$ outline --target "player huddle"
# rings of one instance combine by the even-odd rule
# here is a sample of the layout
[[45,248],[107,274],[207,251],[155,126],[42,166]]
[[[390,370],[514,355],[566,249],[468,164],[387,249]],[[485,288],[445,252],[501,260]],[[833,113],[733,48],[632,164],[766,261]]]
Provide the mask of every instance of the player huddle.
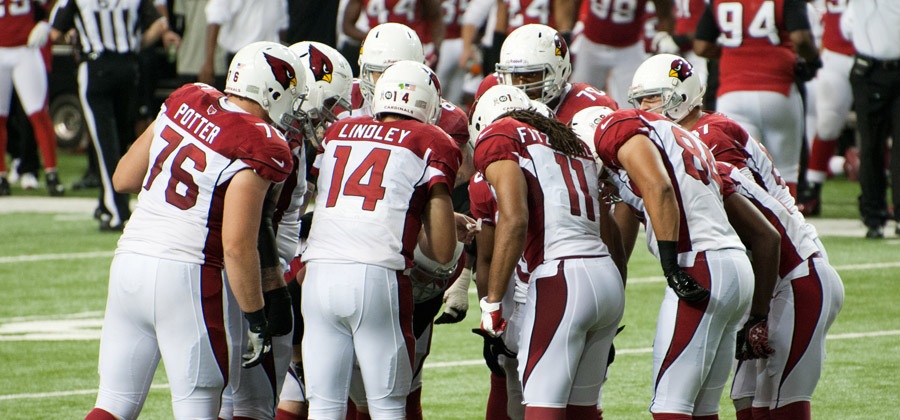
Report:
[[536,23],[515,29],[503,42],[496,74],[486,78],[469,113],[442,99],[441,83],[425,62],[425,53],[416,33],[400,23],[374,26],[362,46],[359,80],[352,81],[348,63],[336,50],[318,43],[255,43],[241,49],[232,61],[224,94],[202,84],[185,85],[168,98],[155,121],[121,161],[113,179],[118,191],[139,193],[137,210],[126,226],[111,269],[109,298],[101,343],[100,394],[89,419],[137,418],[159,360],[164,359],[176,418],[291,419],[421,419],[422,369],[436,324],[460,321],[465,316],[470,279],[474,278],[478,290],[484,353],[492,374],[487,419],[602,419],[601,396],[625,304],[626,268],[641,224],[645,226],[648,249],[658,258],[667,282],[654,342],[650,411],[654,419],[715,419],[728,373],[736,371],[731,393],[739,418],[809,419],[810,400],[824,362],[825,334],[842,306],[843,286],[813,228],[804,220],[764,147],[725,115],[701,111],[704,87],[686,59],[665,53],[648,58],[636,72],[627,95],[635,109],[623,109],[600,89],[567,81],[572,69],[568,46],[557,30]]

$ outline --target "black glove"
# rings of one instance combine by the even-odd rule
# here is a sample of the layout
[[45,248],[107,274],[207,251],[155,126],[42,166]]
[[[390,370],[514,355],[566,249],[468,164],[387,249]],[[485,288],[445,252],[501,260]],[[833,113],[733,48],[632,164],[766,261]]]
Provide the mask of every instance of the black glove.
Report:
[[657,241],[657,245],[661,264],[669,287],[671,287],[680,300],[690,303],[700,302],[708,298],[710,291],[702,286],[679,266],[677,260],[677,241]]
[[244,313],[245,318],[249,321],[249,333],[248,352],[242,355],[243,362],[242,368],[250,368],[259,364],[267,353],[271,352],[271,337],[268,330],[268,326],[264,309],[259,310],[251,313]]
[[680,300],[690,303],[700,302],[708,299],[710,292],[696,281],[695,279],[682,269],[679,269],[674,272],[666,275],[667,282],[676,294]]
[[293,311],[291,298],[286,286],[263,293],[264,295],[266,316],[269,334],[274,337],[286,335],[291,333],[293,328]]
[[795,77],[798,82],[807,82],[813,79],[818,71],[823,65],[820,57],[816,57],[814,61],[810,62],[800,59],[795,64]]
[[751,315],[748,320],[737,334],[735,358],[739,360],[748,360],[760,358],[766,358],[775,351],[768,344],[768,329],[766,316],[755,316]]
[[509,350],[500,336],[496,337],[492,336],[480,328],[475,328],[471,331],[484,339],[483,356],[488,367],[494,375],[501,377],[506,377],[505,370],[500,366],[498,358],[501,354],[511,358],[515,358],[516,354]]
[[[608,356],[607,367],[613,363],[615,359],[615,350],[614,343],[611,343],[610,351]],[[625,327],[625,325],[623,325],[617,328],[615,336],[617,336]]]

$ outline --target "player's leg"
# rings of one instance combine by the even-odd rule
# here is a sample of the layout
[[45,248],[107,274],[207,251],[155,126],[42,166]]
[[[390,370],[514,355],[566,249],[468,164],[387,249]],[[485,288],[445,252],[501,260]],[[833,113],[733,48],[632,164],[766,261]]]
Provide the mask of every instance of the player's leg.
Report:
[[85,61],[78,66],[78,74],[79,94],[86,124],[97,156],[100,184],[99,208],[101,215],[101,229],[104,225],[113,226],[119,226],[123,221],[117,210],[115,195],[112,184],[111,177],[119,158],[117,145],[110,139],[116,139],[114,117],[115,113],[114,106],[107,93],[109,88],[108,83],[100,74],[97,61]]
[[628,100],[628,91],[631,85],[634,74],[637,69],[642,63],[646,59],[647,55],[644,51],[644,45],[642,40],[637,43],[623,48],[617,48],[612,61],[608,61],[615,64],[609,75],[609,81],[605,90],[622,108],[627,108]]
[[695,399],[693,415],[698,418],[717,415],[719,410],[719,402],[730,373],[735,353],[735,337],[749,311],[749,307],[752,296],[754,278],[752,268],[744,253],[735,251],[706,252],[707,263],[713,283],[719,285],[715,298],[718,308],[711,324],[708,346],[716,352],[708,358],[711,362],[708,366],[709,370]]
[[567,405],[567,418],[574,419],[596,416],[599,410],[601,388],[605,379],[610,348],[623,314],[625,298],[623,284],[617,268],[610,258],[593,258],[566,260],[566,276],[571,298],[568,306],[572,312],[593,315],[593,319],[587,318],[591,324],[585,336],[585,343],[576,368]]
[[332,264],[312,262],[307,265],[306,277],[303,284],[301,305],[305,328],[302,346],[302,353],[309,405],[309,417],[319,420],[344,420],[349,390],[350,378],[354,357],[353,338],[348,323],[357,317],[363,302],[364,266],[356,264]]
[[770,328],[770,345],[782,354],[768,360],[769,395],[768,406],[772,419],[796,419],[801,420],[810,418],[809,403],[820,376],[825,357],[825,337],[843,302],[843,287],[835,270],[819,258],[812,258],[792,274],[799,273],[800,277],[792,278],[781,287],[773,302],[774,322]]
[[[507,329],[502,337],[505,345],[512,353],[518,353],[520,349],[521,332],[525,314],[525,304],[527,297],[528,283],[511,279],[509,287],[503,299],[503,312],[510,312],[505,316],[507,320]],[[505,419],[520,420],[524,419],[525,413],[522,386],[518,373],[518,358],[500,356],[500,362],[506,375],[503,385],[505,389]],[[494,383],[492,374],[492,393]]]
[[453,39],[446,39],[441,43],[439,59],[436,70],[438,77],[441,82],[443,98],[457,105],[461,105],[463,97],[463,79],[468,69],[459,67],[458,62],[463,50],[463,41],[460,37]]
[[12,74],[16,59],[15,49],[0,47],[0,156],[0,182],[4,183],[3,191],[0,191],[0,195],[9,195],[7,177],[6,157],[8,138],[7,123],[10,110],[10,102],[13,90]]
[[[160,271],[158,259],[126,253],[115,255],[110,270],[110,284],[101,337],[99,363],[100,385],[94,411],[87,417],[101,419],[108,413],[124,420],[137,418],[145,400],[160,358],[155,325],[155,312],[154,303]],[[185,287],[179,287],[179,291],[185,292]]]
[[303,335],[304,324],[301,312],[301,289],[298,281],[289,281],[287,287],[291,295],[294,318],[292,361],[284,382],[280,396],[275,420],[291,420],[306,419],[308,415],[308,402],[306,396],[304,373],[303,372],[301,343]]
[[412,330],[413,318],[412,286],[408,277],[394,271],[370,265],[365,268],[364,300],[359,303],[362,312],[354,331],[354,344],[366,392],[369,412],[372,419],[403,419],[405,415],[405,406],[413,375],[412,367],[415,355],[415,341]]
[[606,61],[609,47],[594,43],[588,39],[583,35],[576,37],[572,44],[571,52],[578,58],[574,60],[572,74],[570,78],[570,82],[583,82],[602,90],[607,89],[607,80],[611,66],[609,61]]
[[814,136],[811,148],[807,180],[810,184],[810,195],[804,202],[804,214],[817,214],[820,210],[820,202],[821,184],[825,181],[830,160],[834,155],[837,145],[837,140],[846,124],[847,119],[852,103],[852,93],[848,79],[850,70],[853,61],[851,57],[825,50],[822,54],[823,68],[818,71],[816,84],[815,103],[817,115]]
[[[13,82],[21,104],[31,124],[36,143],[39,147],[44,163],[45,173],[55,173],[57,164],[56,139],[48,109],[48,84],[45,65],[38,49],[27,49],[13,72]],[[59,195],[63,191],[57,190],[55,195]]]
[[728,376],[730,363],[714,364],[719,353],[726,352],[728,357],[734,357],[734,338],[741,316],[749,306],[753,288],[752,268],[745,254],[738,251],[726,250],[698,254],[692,267],[684,267],[703,287],[709,287],[711,294],[707,301],[691,304],[679,301],[671,289],[667,288],[658,319],[654,351],[654,366],[653,370],[654,394],[650,409],[656,419],[665,418],[669,415],[691,416],[697,408],[705,411],[718,410],[718,400]]
[[236,302],[224,285],[223,271],[219,268],[165,261],[160,263],[159,284],[155,311],[159,314],[168,314],[164,317],[157,317],[157,328],[160,348],[171,390],[174,416],[179,419],[216,418],[220,409],[222,392],[235,370],[233,357],[239,357],[240,344],[231,339],[239,333],[241,316],[234,310]]

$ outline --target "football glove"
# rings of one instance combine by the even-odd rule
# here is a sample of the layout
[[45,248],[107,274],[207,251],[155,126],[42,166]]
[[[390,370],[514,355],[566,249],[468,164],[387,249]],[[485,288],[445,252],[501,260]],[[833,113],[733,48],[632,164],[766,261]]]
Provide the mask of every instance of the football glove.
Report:
[[664,31],[655,33],[651,45],[653,51],[658,54],[679,54],[680,49],[674,38],[668,33]]
[[243,368],[251,368],[259,364],[267,353],[271,352],[271,338],[268,327],[264,308],[259,310],[251,313],[244,313],[245,318],[249,321],[248,347],[248,351],[241,356],[243,360],[242,365]]
[[795,78],[801,82],[807,82],[811,80],[815,77],[817,72],[823,65],[822,61],[820,57],[816,57],[814,61],[810,62],[800,59],[795,64]]
[[736,359],[741,360],[747,360],[761,358],[766,358],[775,351],[769,346],[768,335],[767,316],[751,316],[737,335],[736,346]]
[[671,273],[666,275],[667,282],[676,294],[680,300],[690,303],[700,302],[709,298],[710,291],[698,283],[695,279],[682,269],[678,269]]
[[443,294],[444,310],[440,317],[435,321],[435,324],[449,324],[461,322],[465,317],[468,309],[468,289],[471,281],[472,273],[471,269],[464,269],[459,277]]
[[499,362],[499,356],[502,355],[512,358],[516,358],[516,354],[507,348],[501,337],[493,336],[481,329],[476,328],[471,331],[484,339],[483,356],[487,366],[495,376],[504,377],[507,374]]
[[501,302],[490,303],[486,301],[486,296],[480,300],[480,307],[482,312],[480,329],[493,337],[499,337],[505,330],[507,322],[502,316]]
[[293,311],[291,298],[286,286],[263,293],[264,295],[266,316],[269,334],[274,337],[286,335],[291,333],[294,325],[293,318]]

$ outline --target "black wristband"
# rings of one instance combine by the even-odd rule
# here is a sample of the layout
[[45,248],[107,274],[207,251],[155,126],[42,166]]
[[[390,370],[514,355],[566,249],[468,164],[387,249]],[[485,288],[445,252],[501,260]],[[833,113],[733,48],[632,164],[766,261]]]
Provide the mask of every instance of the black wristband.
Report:
[[265,308],[249,313],[245,312],[244,317],[248,320],[250,327],[250,331],[260,331],[264,330],[267,324],[267,321],[265,313]]
[[657,241],[657,245],[659,252],[660,262],[665,276],[667,277],[680,269],[677,259],[677,241]]
[[688,50],[692,48],[692,40],[689,36],[682,34],[673,35],[673,40],[678,46],[681,51]]

